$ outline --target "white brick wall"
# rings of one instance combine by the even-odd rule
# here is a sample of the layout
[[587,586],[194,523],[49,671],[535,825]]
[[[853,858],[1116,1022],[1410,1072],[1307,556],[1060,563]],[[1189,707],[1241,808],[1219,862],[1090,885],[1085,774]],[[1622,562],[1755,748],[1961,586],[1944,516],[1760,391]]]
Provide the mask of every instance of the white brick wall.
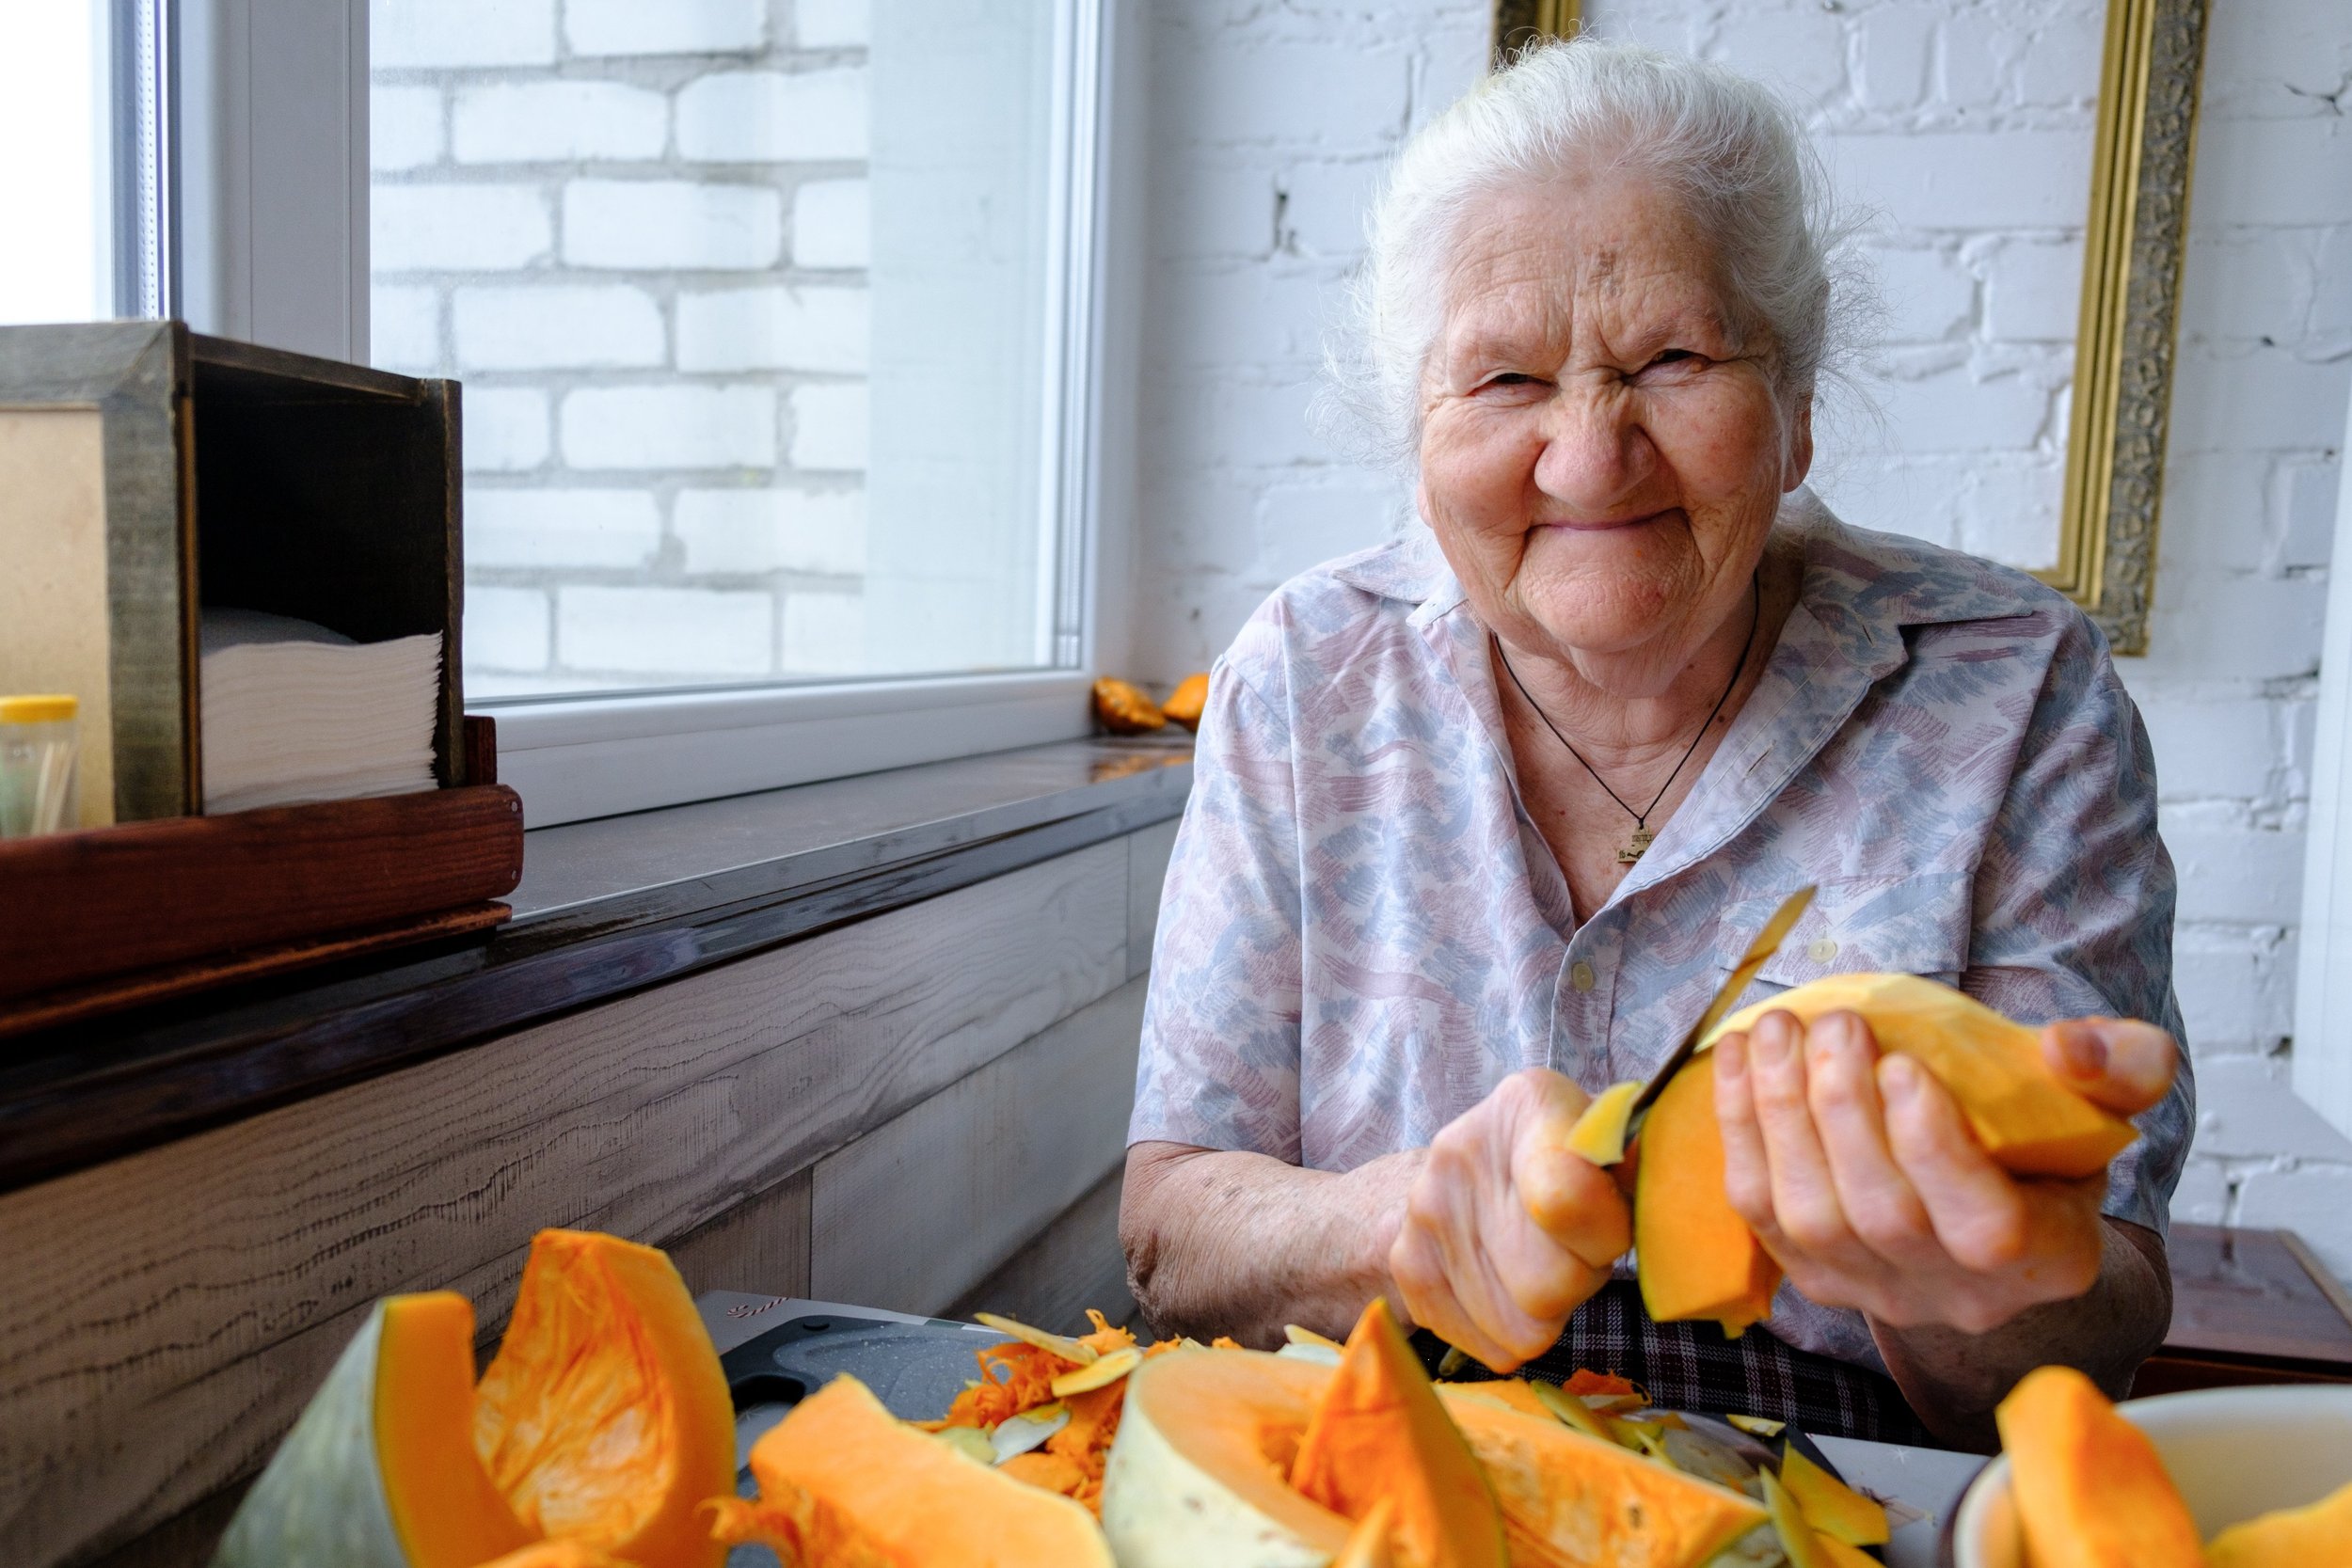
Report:
[[870,234],[866,0],[373,0],[373,339],[376,361],[413,373],[463,376],[468,506],[469,689],[476,696],[856,671],[864,657]]
[[[2352,137],[2338,105],[2352,58],[2352,23],[2337,0],[2262,0],[2213,9],[2152,655],[2122,664],[2157,744],[2166,831],[2183,877],[2175,976],[2202,1084],[2201,1133],[2174,1211],[2185,1218],[2293,1226],[2352,1277],[2352,1150],[2280,1087],[2289,1042],[2312,697],[2352,347]],[[1489,8],[1472,0],[1377,0],[1346,9],[1172,0],[1152,7],[1151,237],[1136,577],[1138,673],[1168,681],[1205,665],[1268,590],[1295,570],[1391,532],[1404,492],[1334,460],[1304,429],[1301,411],[1327,302],[1359,251],[1363,199],[1380,155],[1482,69]],[[2053,537],[2098,46],[2096,0],[1819,4],[1817,0],[1587,0],[1600,31],[1703,53],[1772,80],[1810,106],[1843,187],[1879,209],[1870,243],[1890,299],[1891,333],[1877,352],[1885,435],[1862,422],[1828,432],[1819,482],[1851,519],[2026,562]]]

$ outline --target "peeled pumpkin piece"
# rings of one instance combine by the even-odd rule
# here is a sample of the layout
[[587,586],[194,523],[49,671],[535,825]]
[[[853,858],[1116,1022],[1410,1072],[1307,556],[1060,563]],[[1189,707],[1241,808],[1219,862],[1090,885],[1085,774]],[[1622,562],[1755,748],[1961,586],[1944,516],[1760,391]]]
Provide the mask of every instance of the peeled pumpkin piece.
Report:
[[1768,1317],[1783,1272],[1726,1199],[1724,1148],[1715,1112],[1712,1061],[1702,1055],[1680,1070],[1654,1102],[1641,1130],[1633,1211],[1638,1282],[1647,1314],[1657,1322],[1712,1320],[1732,1337]]
[[529,1545],[533,1538],[486,1476],[472,1449],[474,1314],[468,1301],[450,1291],[379,1300],[237,1511],[213,1559],[215,1568],[281,1568],[284,1564],[332,1563],[338,1568],[474,1568]]
[[2074,1369],[2053,1365],[2027,1373],[1996,1408],[1996,1421],[2010,1466],[2011,1494],[2033,1568],[2204,1568],[2205,1559],[2193,1520],[2149,1437],[2120,1414],[2087,1376]]
[[1613,1568],[1697,1568],[1765,1519],[1765,1510],[1743,1494],[1664,1465],[1602,1438],[1589,1436],[1552,1418],[1504,1408],[1457,1386],[1439,1393],[1493,1487],[1503,1514],[1513,1568],[1580,1568],[1597,1563]]
[[2352,1568],[2352,1482],[2321,1500],[2302,1508],[2273,1512],[2222,1529],[2205,1548],[2211,1568],[2267,1568],[2274,1564],[2293,1564],[2299,1568]]
[[1352,1520],[1361,1518],[1384,1497],[1395,1505],[1391,1533],[1397,1558],[1410,1568],[1503,1568],[1507,1560],[1502,1518],[1486,1477],[1381,1297],[1375,1296],[1363,1311],[1311,1415],[1289,1473],[1295,1490]]
[[1808,1523],[1819,1532],[1855,1546],[1883,1544],[1889,1540],[1889,1526],[1884,1507],[1857,1492],[1814,1462],[1791,1444],[1785,1446],[1778,1480],[1796,1501]]
[[1768,1513],[1790,1568],[1832,1568],[1832,1560],[1793,1497],[1772,1471],[1759,1472]]
[[682,1281],[663,1252],[607,1235],[550,1228],[534,1238],[512,1319],[474,1402],[473,1450],[532,1534],[577,1538],[643,1568],[716,1568],[724,1555],[696,1513],[704,1500],[734,1489],[734,1408],[717,1355]]
[[748,1462],[761,1492],[756,1504],[728,1495],[711,1497],[707,1514],[725,1542],[765,1542],[794,1568],[1114,1568],[1111,1555],[1090,1514],[1078,1503],[976,1461],[893,1417],[865,1385],[845,1373],[803,1402],[755,1444]]
[[1105,729],[1115,734],[1141,734],[1165,728],[1167,721],[1164,710],[1137,687],[1126,681],[1108,676],[1097,678],[1090,689],[1093,713]]
[[1197,731],[1205,708],[1209,685],[1209,675],[1205,673],[1198,673],[1184,678],[1161,706],[1161,710],[1167,719],[1190,731]]
[[1729,1015],[1702,1044],[1710,1044],[1724,1034],[1750,1029],[1770,1011],[1787,1011],[1806,1023],[1834,1011],[1852,1011],[1867,1021],[1881,1050],[1911,1055],[1952,1094],[1981,1147],[2005,1169],[2018,1175],[2081,1179],[2099,1174],[2137,1135],[2132,1126],[2074,1092],[2051,1070],[2043,1057],[2039,1034],[1951,988],[1911,974],[1851,974],[1827,976],[1780,993]]
[[1458,1400],[1483,1401],[1529,1415],[1550,1418],[1551,1413],[1530,1384],[1521,1380],[1495,1380],[1483,1382],[1440,1383],[1437,1385],[1439,1395],[1449,1402]]

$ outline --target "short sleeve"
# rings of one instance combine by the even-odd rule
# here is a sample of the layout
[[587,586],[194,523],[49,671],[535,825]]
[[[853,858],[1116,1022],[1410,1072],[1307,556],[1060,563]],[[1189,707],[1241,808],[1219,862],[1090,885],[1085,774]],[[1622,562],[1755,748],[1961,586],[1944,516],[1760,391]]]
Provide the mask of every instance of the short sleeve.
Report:
[[1974,885],[1974,933],[1963,990],[2015,1019],[2033,1023],[2094,1014],[2144,1020],[2167,1029],[2183,1047],[2175,1083],[2164,1100],[2135,1119],[2141,1135],[2112,1164],[2105,1212],[2163,1233],[2194,1126],[2194,1083],[2171,976],[2175,872],[2158,832],[2154,758],[2143,724],[2096,631],[2077,611],[2044,676]]
[[1287,713],[1236,671],[1239,647],[1214,670],[1196,750],[1194,784],[1169,863],[1152,954],[1129,1143],[1160,1140],[1221,1149],[1255,1151],[1296,1164],[1300,1149],[1301,898],[1294,758]]

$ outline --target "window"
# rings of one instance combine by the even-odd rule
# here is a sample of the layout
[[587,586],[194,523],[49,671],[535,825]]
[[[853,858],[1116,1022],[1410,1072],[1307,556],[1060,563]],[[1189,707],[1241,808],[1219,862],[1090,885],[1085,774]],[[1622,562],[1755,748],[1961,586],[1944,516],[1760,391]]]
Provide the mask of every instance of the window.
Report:
[[371,23],[371,336],[376,364],[465,382],[469,700],[507,699],[517,716],[535,699],[1075,668],[1079,596],[1064,590],[1083,545],[1068,481],[1068,383],[1078,138],[1077,5],[1044,0],[799,0],[787,9],[758,0],[564,0],[563,6],[373,0]]

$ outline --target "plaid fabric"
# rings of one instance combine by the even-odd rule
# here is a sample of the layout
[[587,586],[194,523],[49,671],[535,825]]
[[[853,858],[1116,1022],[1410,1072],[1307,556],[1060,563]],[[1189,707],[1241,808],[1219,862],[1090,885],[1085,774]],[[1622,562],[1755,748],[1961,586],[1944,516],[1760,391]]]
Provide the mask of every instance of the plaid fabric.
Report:
[[[1580,1369],[1619,1374],[1642,1387],[1657,1407],[1708,1414],[1744,1413],[1784,1421],[1807,1434],[1842,1436],[1941,1448],[1922,1424],[1893,1380],[1876,1371],[1792,1347],[1759,1325],[1733,1340],[1712,1323],[1656,1323],[1647,1317],[1632,1282],[1613,1280],[1574,1313],[1556,1346],[1513,1375],[1560,1385]],[[1422,1330],[1414,1340],[1433,1371],[1447,1347]],[[1480,1382],[1495,1375],[1474,1362],[1456,1376]]]

